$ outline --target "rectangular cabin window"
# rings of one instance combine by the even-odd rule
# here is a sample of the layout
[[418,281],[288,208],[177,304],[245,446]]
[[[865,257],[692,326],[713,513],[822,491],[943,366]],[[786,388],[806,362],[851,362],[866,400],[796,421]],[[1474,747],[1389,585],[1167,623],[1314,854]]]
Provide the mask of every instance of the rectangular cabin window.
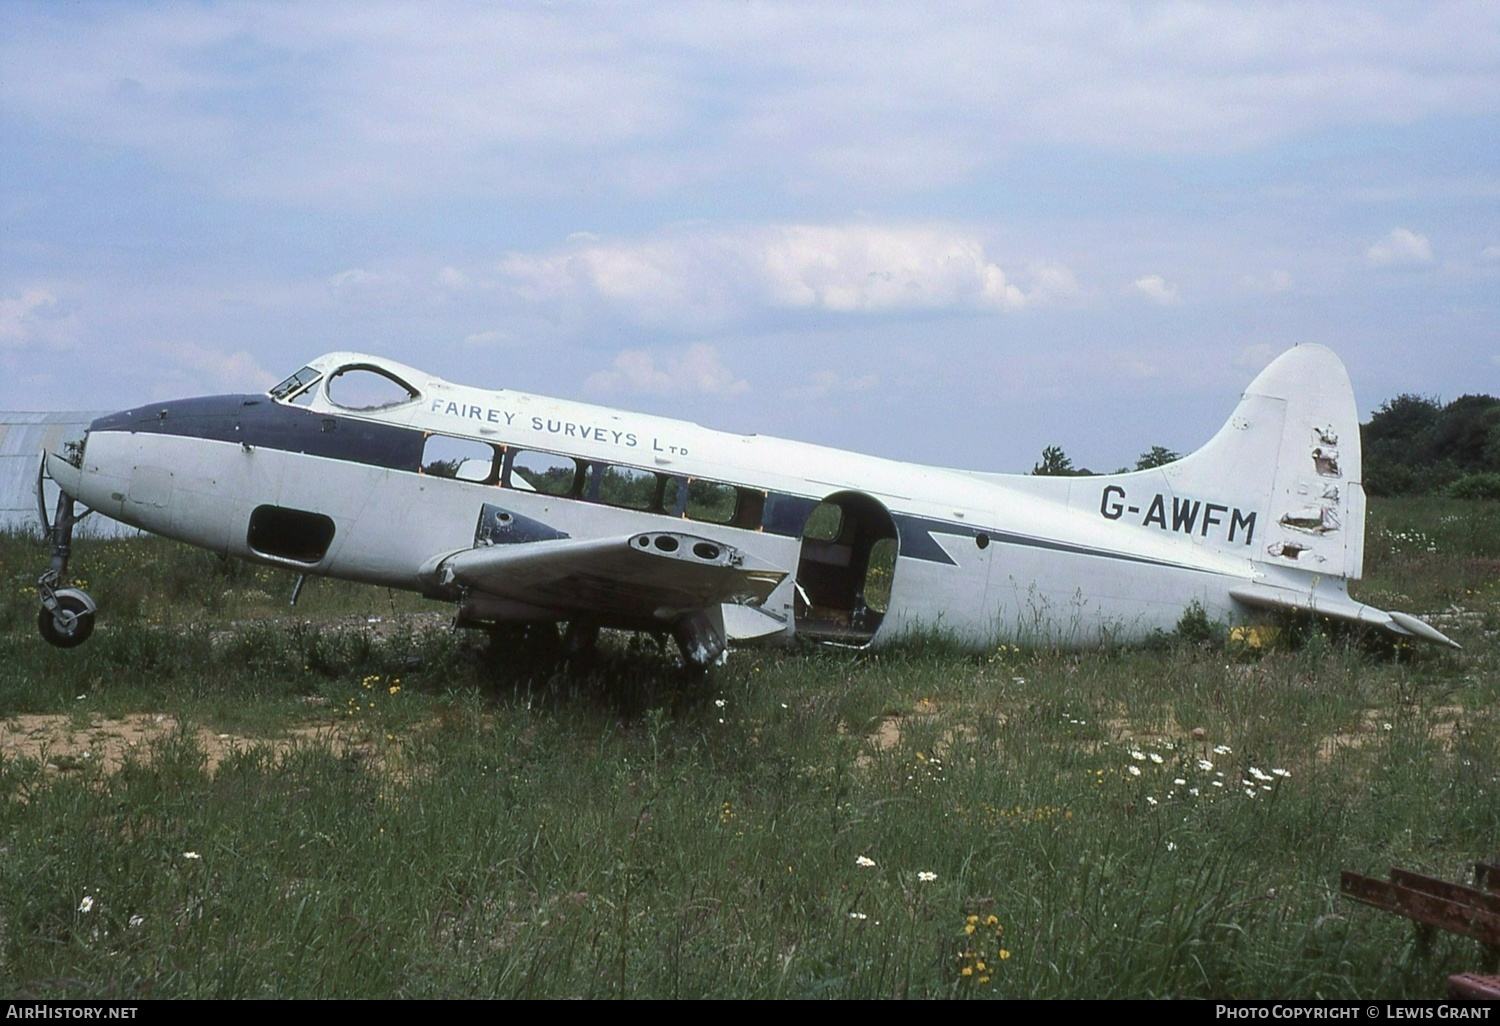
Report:
[[688,479],[672,477],[666,480],[663,493],[662,510],[669,514],[700,522],[716,524],[751,530],[759,529],[768,494],[759,490],[699,479]]
[[430,475],[492,485],[498,478],[498,464],[495,448],[488,443],[438,434],[433,434],[426,439],[421,464],[422,473]]
[[508,460],[503,483],[505,487],[555,496],[579,497],[582,491],[583,477],[579,463],[572,458],[538,451],[523,450],[514,452]]
[[688,519],[717,524],[728,524],[734,521],[739,505],[739,494],[737,489],[730,485],[702,480],[689,480],[687,488],[687,502],[685,512]]
[[621,466],[596,463],[593,467],[593,479],[589,488],[589,498],[608,505],[637,510],[660,511],[662,485],[660,477],[654,472]]

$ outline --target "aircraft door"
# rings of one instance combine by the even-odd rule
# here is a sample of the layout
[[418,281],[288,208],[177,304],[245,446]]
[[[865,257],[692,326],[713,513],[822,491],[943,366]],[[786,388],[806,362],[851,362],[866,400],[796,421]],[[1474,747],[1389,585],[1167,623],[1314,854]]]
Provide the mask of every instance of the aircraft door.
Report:
[[852,491],[833,494],[815,507],[804,526],[796,580],[795,632],[813,639],[860,646],[870,643],[878,630],[889,607],[897,561],[898,535],[894,521],[886,507],[870,496]]

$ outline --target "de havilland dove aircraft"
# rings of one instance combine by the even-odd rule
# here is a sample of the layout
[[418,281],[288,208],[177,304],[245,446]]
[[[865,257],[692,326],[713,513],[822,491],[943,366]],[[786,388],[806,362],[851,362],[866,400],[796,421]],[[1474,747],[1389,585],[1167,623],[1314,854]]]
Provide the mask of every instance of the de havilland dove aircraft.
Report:
[[324,355],[264,394],[184,399],[130,409],[93,421],[81,448],[44,455],[42,470],[60,489],[51,532],[53,563],[40,582],[40,632],[55,646],[80,645],[94,628],[95,603],[65,581],[73,524],[89,510],[212,551],[298,571],[410,590],[455,603],[460,626],[565,625],[571,645],[588,646],[601,626],[672,634],[690,666],[713,665],[735,640],[800,637],[861,648],[932,629],[978,648],[1009,641],[1074,647],[1139,639],[1173,628],[1192,603],[1224,623],[1251,623],[1282,610],[1300,610],[1453,646],[1442,633],[1412,615],[1378,610],[1349,597],[1346,584],[1362,575],[1364,513],[1357,412],[1348,376],[1334,353],[1315,344],[1288,350],[1253,380],[1225,426],[1199,452],[1155,469],[1101,476],[1022,476],[929,467],[523,393],[458,386],[382,358],[350,353]]

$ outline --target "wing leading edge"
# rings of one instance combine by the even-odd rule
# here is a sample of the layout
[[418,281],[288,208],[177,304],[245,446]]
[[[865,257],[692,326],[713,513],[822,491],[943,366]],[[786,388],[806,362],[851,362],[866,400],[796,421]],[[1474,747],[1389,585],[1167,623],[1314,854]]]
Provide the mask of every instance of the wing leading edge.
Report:
[[679,532],[653,531],[601,539],[557,539],[515,544],[481,546],[432,558],[419,572],[424,583],[443,589],[462,589],[562,614],[583,614],[600,621],[633,624],[652,622],[668,626],[687,616],[727,604],[759,606],[787,575],[786,571],[719,541]]

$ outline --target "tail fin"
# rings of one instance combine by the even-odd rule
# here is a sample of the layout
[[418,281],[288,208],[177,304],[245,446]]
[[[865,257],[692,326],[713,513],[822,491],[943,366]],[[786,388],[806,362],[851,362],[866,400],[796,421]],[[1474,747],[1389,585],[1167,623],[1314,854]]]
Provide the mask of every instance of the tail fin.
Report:
[[1437,629],[1405,613],[1375,609],[1347,596],[1347,581],[1362,576],[1365,513],[1358,415],[1348,374],[1334,353],[1319,345],[1303,345],[1283,353],[1253,380],[1227,424],[1199,452],[1161,469],[1173,491],[1217,494],[1269,518],[1267,523],[1246,535],[1249,558],[1262,568],[1254,580],[1230,589],[1229,596],[1251,608],[1300,610],[1381,627],[1397,635],[1460,647]]
[[1351,579],[1362,576],[1365,498],[1362,486],[1359,423],[1351,383],[1341,361],[1328,348],[1308,344],[1291,349],[1272,362],[1250,383],[1232,417],[1206,445],[1191,455],[1160,469],[1174,494],[1210,496],[1236,510],[1251,510],[1268,520],[1226,543],[1255,562]]

